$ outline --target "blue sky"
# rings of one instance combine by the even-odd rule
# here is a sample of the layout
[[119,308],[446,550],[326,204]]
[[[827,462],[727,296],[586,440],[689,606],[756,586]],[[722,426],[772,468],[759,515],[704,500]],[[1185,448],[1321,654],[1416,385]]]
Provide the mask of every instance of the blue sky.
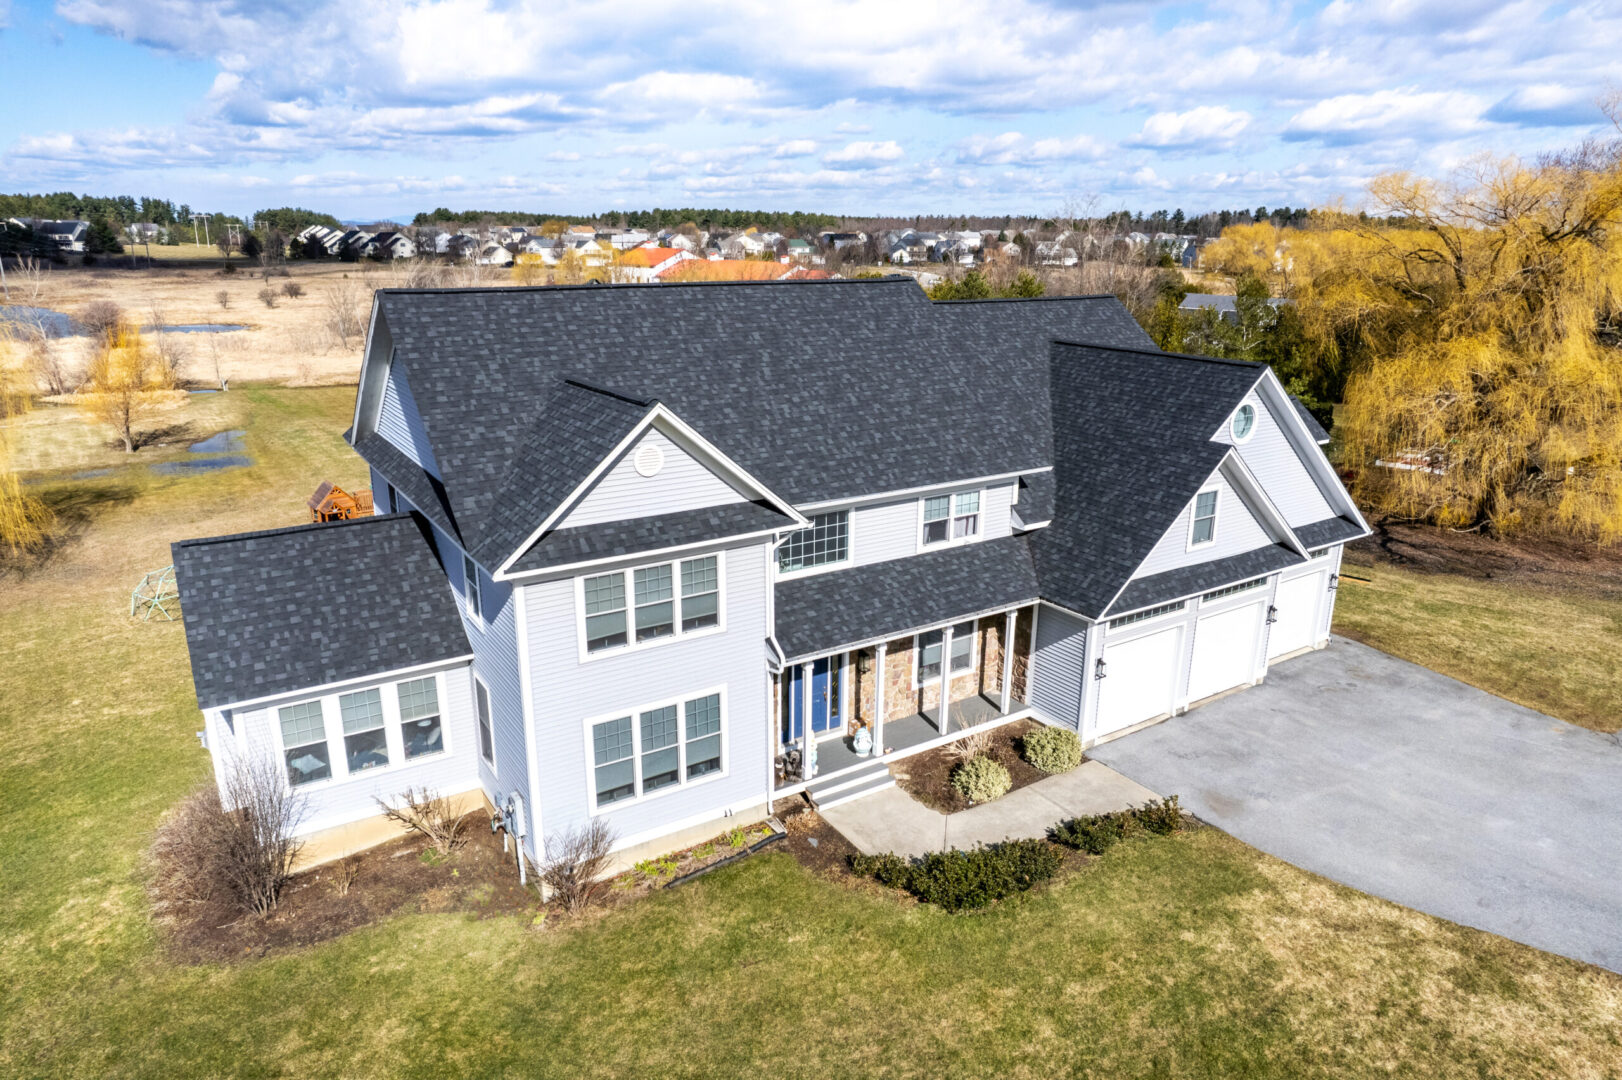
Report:
[[554,0],[259,0],[0,0],[0,64],[8,106],[0,111],[0,190],[157,194],[233,212],[290,204],[330,210],[346,218],[401,217],[436,205],[581,213],[618,207],[719,206],[862,213],[1036,213],[1317,204],[1339,197],[1356,206],[1368,177],[1399,167],[1443,175],[1485,153],[1531,155],[1613,130],[1594,102],[1622,79],[1622,5],[1408,1],[1113,3],[1096,0],[841,0],[825,3],[743,0],[673,4]]

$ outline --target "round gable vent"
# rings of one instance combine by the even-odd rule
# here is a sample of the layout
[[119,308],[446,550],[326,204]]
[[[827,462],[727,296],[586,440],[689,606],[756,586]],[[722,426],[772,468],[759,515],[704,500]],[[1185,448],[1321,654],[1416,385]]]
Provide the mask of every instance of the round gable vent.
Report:
[[664,466],[664,455],[662,450],[658,445],[651,443],[644,443],[637,452],[634,459],[634,467],[640,476],[650,478],[658,474]]

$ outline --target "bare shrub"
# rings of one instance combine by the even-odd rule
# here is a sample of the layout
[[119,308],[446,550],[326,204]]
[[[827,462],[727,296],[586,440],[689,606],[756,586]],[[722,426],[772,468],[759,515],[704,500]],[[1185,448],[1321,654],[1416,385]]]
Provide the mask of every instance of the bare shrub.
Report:
[[238,762],[227,775],[224,801],[213,784],[205,784],[181,801],[161,825],[152,849],[152,892],[159,909],[221,899],[249,913],[264,915],[275,908],[302,843],[292,836],[305,813],[302,797],[289,790],[275,760],[261,757],[251,762]]
[[346,281],[328,288],[326,295],[327,327],[343,348],[347,349],[364,332],[360,307],[363,291],[358,283]]
[[956,761],[963,763],[989,754],[993,745],[993,733],[989,731],[978,731],[949,744],[949,752]]
[[444,267],[425,258],[394,260],[391,266],[396,287],[405,288],[429,288],[443,285],[445,276]]
[[225,310],[229,308],[230,296],[227,290],[221,289],[214,295],[221,309]]
[[118,331],[124,320],[123,310],[114,302],[107,300],[96,300],[85,305],[76,316],[77,320],[92,336],[110,340]]
[[47,266],[38,259],[31,256],[24,256],[18,259],[11,273],[10,279],[24,303],[31,306],[39,303],[45,291]]
[[278,294],[276,290],[267,286],[259,291],[257,295],[267,308],[275,308],[278,297]]
[[66,395],[76,389],[76,382],[69,377],[62,351],[54,347],[46,339],[31,337],[28,342],[27,353],[29,370],[47,396]]
[[419,790],[413,786],[397,796],[398,806],[379,798],[375,800],[387,818],[426,838],[439,855],[448,855],[465,841],[464,819],[455,809],[450,799],[427,786]]
[[348,853],[334,866],[334,887],[340,897],[346,897],[359,879],[363,863],[362,857],[356,853]]
[[570,829],[554,836],[547,844],[549,856],[540,872],[541,880],[563,904],[569,914],[579,914],[597,898],[606,886],[604,875],[611,859],[614,831],[608,823],[598,817],[585,826]]
[[304,289],[302,285],[293,281],[288,281],[282,284],[281,290],[283,295],[290,299],[296,299],[304,296]]
[[159,380],[164,386],[177,387],[182,383],[185,368],[189,360],[189,352],[178,334],[161,332],[150,335],[155,344],[154,351]]

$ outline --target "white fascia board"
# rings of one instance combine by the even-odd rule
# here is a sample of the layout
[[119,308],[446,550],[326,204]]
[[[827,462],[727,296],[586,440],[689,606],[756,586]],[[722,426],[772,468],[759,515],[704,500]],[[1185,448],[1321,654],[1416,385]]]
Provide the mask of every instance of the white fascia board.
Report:
[[362,433],[360,427],[362,405],[365,399],[369,373],[372,366],[372,346],[380,310],[378,294],[374,291],[372,307],[363,349],[363,365],[359,377],[355,405],[352,417],[351,432],[352,441],[358,439]]
[[942,621],[925,624],[877,636],[860,639],[828,649],[786,658],[785,666],[809,661],[818,658],[917,635],[972,620],[980,619],[1042,602],[1039,597],[1034,596],[1020,601],[962,614]]
[[1343,515],[1349,516],[1366,531],[1372,531],[1311,432],[1307,427],[1276,374],[1268,367],[1255,388],[1266,397],[1275,414],[1284,414],[1285,418],[1278,421],[1281,427],[1287,427],[1295,433],[1291,440],[1299,450],[1310,448],[1308,452],[1299,454],[1308,462],[1308,471],[1316,475],[1320,488],[1333,493]]
[[679,443],[688,443],[685,449],[698,452],[697,456],[711,459],[705,464],[719,466],[716,471],[730,474],[732,483],[756,494],[758,498],[771,504],[800,527],[806,527],[811,523],[789,503],[777,495],[683,422],[663,404],[656,402],[631,430],[573,491],[552,510],[540,524],[496,569],[492,576],[493,580],[508,580],[512,565],[590,491],[601,478],[656,421],[662,421]]
[[1245,463],[1236,450],[1230,450],[1219,465],[1217,471],[1230,473],[1229,480],[1242,495],[1248,509],[1254,512],[1258,509],[1276,539],[1287,543],[1305,558],[1308,553],[1282,513],[1270,498],[1261,484]]
[[221,711],[234,711],[258,706],[268,702],[329,694],[340,688],[373,682],[392,681],[412,674],[432,670],[447,669],[470,662],[475,658],[472,652],[466,654],[402,668],[358,676],[342,680],[223,704],[209,707]]
[[1054,471],[1052,465],[1042,466],[951,482],[939,483],[848,498],[833,499],[801,504],[799,509],[807,513],[834,507],[853,507],[940,491],[952,491],[987,485],[1024,476]]
[[609,567],[615,564],[632,565],[650,562],[668,561],[672,557],[695,550],[722,548],[741,546],[743,541],[775,538],[777,529],[770,529],[705,540],[630,554],[608,556],[514,573],[508,572],[492,575],[492,580],[507,581],[528,581],[553,576],[574,576],[580,570],[586,568]]

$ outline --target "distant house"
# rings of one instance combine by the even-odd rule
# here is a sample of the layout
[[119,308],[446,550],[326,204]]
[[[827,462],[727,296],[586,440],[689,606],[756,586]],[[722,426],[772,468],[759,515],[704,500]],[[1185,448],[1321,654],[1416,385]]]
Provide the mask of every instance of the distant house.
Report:
[[417,245],[412,239],[397,231],[392,230],[376,234],[362,245],[361,250],[366,257],[384,259],[413,258],[417,253]]
[[[1189,293],[1179,305],[1179,311],[1192,312],[1209,309],[1215,311],[1220,319],[1237,324],[1239,316],[1236,305],[1236,297],[1232,295],[1216,294]],[[1293,302],[1286,299],[1276,298],[1268,298],[1268,304],[1276,310]]]
[[125,230],[126,234],[132,243],[137,244],[164,243],[168,237],[168,228],[154,223],[144,222],[126,224]]
[[744,231],[725,238],[720,241],[719,248],[724,258],[741,259],[763,254],[767,248],[765,244],[758,236]]
[[607,242],[613,249],[625,251],[639,247],[652,238],[648,232],[638,229],[631,230],[616,231],[607,235]]
[[1035,244],[1034,253],[1037,262],[1043,265],[1054,266],[1075,266],[1079,260],[1075,249],[1057,240],[1052,241],[1042,241]]
[[618,277],[630,282],[649,282],[658,279],[660,275],[686,262],[700,262],[691,252],[675,248],[655,248],[638,247],[623,254],[617,264],[620,271]]
[[823,232],[819,238],[824,245],[835,250],[841,250],[852,245],[866,244],[868,238],[866,232]]
[[508,266],[513,262],[514,254],[504,245],[491,241],[484,244],[479,250],[476,260],[477,265],[498,266]]
[[46,239],[55,244],[62,252],[77,253],[85,253],[90,223],[82,220],[60,220],[24,219],[23,223],[29,225],[37,235]]

